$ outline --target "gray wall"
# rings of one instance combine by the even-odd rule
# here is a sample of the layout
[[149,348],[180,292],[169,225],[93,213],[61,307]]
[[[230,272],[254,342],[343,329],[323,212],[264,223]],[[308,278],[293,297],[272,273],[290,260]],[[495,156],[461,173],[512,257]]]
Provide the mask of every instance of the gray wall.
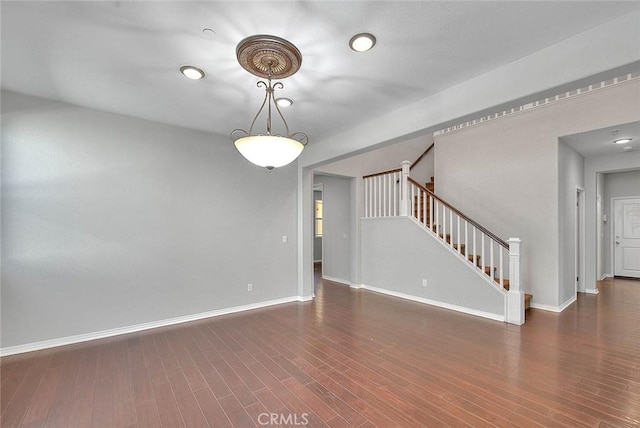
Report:
[[608,275],[614,275],[614,268],[612,265],[612,241],[613,231],[612,198],[633,196],[640,197],[640,169],[633,171],[629,171],[603,174],[604,178],[603,195],[603,211],[607,216],[608,222],[603,225],[603,258],[604,272]]
[[[504,316],[504,296],[498,289],[490,284],[467,263],[409,218],[390,218],[362,219],[362,284],[449,305],[453,305],[498,316]],[[422,285],[422,279],[427,279],[427,288]]]
[[[436,137],[435,166],[438,193],[472,218],[502,238],[519,237],[523,240],[521,271],[523,291],[533,294],[532,304],[555,309],[561,305],[559,257],[559,170],[558,137],[638,120],[640,113],[637,108],[640,82],[634,81],[598,90],[590,93],[448,133]],[[596,266],[587,260],[587,266]]]
[[351,178],[322,175],[315,175],[314,184],[323,183],[323,238],[322,242],[323,248],[323,260],[322,273],[324,278],[338,281],[347,284],[351,284],[351,247],[352,225]]
[[576,297],[576,217],[577,187],[584,189],[584,157],[578,153],[564,142],[560,141],[558,145],[559,184],[558,203],[559,232],[558,236],[559,254],[559,280],[558,301],[560,306]]
[[[295,164],[269,173],[250,164],[239,155],[228,138],[21,95],[3,91],[2,95],[2,348],[145,323],[297,295],[297,173]],[[247,283],[253,283],[254,292],[247,292]],[[283,243],[282,235],[288,235],[288,243]]]

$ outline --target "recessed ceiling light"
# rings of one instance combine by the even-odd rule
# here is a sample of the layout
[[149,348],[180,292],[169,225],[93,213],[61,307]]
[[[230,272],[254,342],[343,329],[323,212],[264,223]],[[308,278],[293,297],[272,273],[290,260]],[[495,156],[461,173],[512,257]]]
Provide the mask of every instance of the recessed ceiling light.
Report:
[[281,107],[288,107],[292,105],[293,103],[293,101],[291,99],[282,97],[284,98],[278,98],[274,101]]
[[185,65],[185,66],[180,67],[180,72],[189,79],[196,80],[202,79],[205,75],[204,71],[194,66]]
[[630,138],[624,138],[622,139],[618,139],[613,142],[616,144],[624,144],[628,143],[633,140]]
[[360,33],[355,35],[351,38],[349,42],[349,46],[354,50],[358,52],[364,52],[370,50],[376,43],[376,37],[369,33]]

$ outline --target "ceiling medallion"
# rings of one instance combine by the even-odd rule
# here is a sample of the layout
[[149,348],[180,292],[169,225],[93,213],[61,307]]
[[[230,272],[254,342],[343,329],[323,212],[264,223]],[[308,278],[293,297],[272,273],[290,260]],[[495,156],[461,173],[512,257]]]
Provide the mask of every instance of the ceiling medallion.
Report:
[[299,50],[290,42],[277,36],[265,35],[255,35],[243,39],[237,46],[236,53],[238,61],[243,68],[252,74],[262,78],[282,79],[290,76],[296,73],[300,68],[302,60],[302,56]]

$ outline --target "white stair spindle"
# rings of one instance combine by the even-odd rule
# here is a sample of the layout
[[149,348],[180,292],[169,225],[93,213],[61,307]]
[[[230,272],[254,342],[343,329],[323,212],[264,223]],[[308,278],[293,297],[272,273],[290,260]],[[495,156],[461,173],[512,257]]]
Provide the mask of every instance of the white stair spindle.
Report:
[[473,259],[472,261],[474,265],[477,265],[477,260],[476,253],[477,255],[476,248],[476,238],[477,232],[476,234],[476,229],[475,225],[473,226],[472,227],[473,234],[472,239],[472,247],[473,245],[472,251]]
[[[461,253],[461,247],[460,242],[461,244],[460,235],[460,216],[456,214],[457,226],[456,233],[456,237],[455,237],[457,244],[457,250],[460,255]],[[453,238],[452,241],[453,243]]]
[[389,176],[385,175],[383,178],[382,198],[383,202],[383,215],[384,217],[388,216],[387,208],[388,204],[388,189],[387,191],[388,184],[388,180]]
[[450,235],[449,244],[452,248],[454,240],[453,233],[453,224],[454,226],[453,219],[453,210],[449,209],[449,231]]
[[[486,261],[485,254],[485,237],[484,233],[481,232],[481,257],[481,262],[480,264],[481,266],[485,264],[485,259]],[[479,268],[484,272],[484,268],[480,267]]]
[[502,288],[504,285],[503,266],[503,252],[504,248],[503,247],[499,245],[498,247],[499,253],[499,283]]
[[465,220],[464,229],[464,238],[465,256],[468,256],[469,252],[468,251],[468,222],[469,221]]
[[369,217],[368,212],[369,195],[368,192],[368,179],[365,178],[364,181],[363,185],[364,189],[364,217],[367,218]]
[[427,215],[428,201],[428,197],[427,193],[421,190],[422,206],[422,219],[421,223],[423,223],[427,228]]
[[373,177],[373,217],[377,217],[378,212],[377,208],[378,190],[377,181],[377,177]]
[[446,205],[442,204],[443,209],[442,218],[443,216],[442,227],[442,239],[446,242],[447,225],[447,221],[446,210],[447,209]]
[[432,198],[429,194],[429,223],[428,228],[431,230],[433,227],[433,222],[434,218],[433,217],[434,213],[433,206],[433,196]]
[[490,248],[490,260],[489,271],[491,279],[494,280],[495,276],[494,267],[495,266],[494,259],[494,240],[490,238],[489,240]]

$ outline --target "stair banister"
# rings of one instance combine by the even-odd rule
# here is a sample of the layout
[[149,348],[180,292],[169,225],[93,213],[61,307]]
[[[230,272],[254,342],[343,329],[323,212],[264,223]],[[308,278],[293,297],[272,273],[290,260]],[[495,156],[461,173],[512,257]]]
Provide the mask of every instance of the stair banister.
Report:
[[433,148],[435,144],[436,143],[432,143],[410,166],[410,169],[414,168]]
[[[530,295],[525,295],[521,287],[520,270],[520,239],[514,238],[505,241],[417,182],[410,177],[411,162],[404,161],[401,168],[364,176],[365,210],[365,217],[412,217],[432,234],[440,239],[466,262],[468,262],[489,281],[495,286],[505,291],[505,321],[518,325],[524,324],[525,298],[530,299]],[[505,251],[507,259],[506,264],[504,259]]]
[[412,183],[428,194],[436,200],[445,205],[452,211],[468,222],[476,227],[480,231],[488,236],[494,240],[506,249],[509,249],[509,245],[508,243],[473,220],[439,196],[436,195],[432,192],[410,177],[408,177],[408,181]]
[[524,294],[521,289],[520,278],[520,252],[521,240],[518,238],[509,238],[509,275],[510,285],[507,298],[507,306],[506,321],[513,324],[520,325],[524,324],[525,320],[525,309]]
[[410,179],[409,175],[410,171],[410,167],[411,163],[407,160],[406,160],[401,163],[402,167],[402,173],[400,185],[401,189],[400,194],[400,216],[408,216],[408,212],[411,201],[409,197],[409,189],[408,182]]

